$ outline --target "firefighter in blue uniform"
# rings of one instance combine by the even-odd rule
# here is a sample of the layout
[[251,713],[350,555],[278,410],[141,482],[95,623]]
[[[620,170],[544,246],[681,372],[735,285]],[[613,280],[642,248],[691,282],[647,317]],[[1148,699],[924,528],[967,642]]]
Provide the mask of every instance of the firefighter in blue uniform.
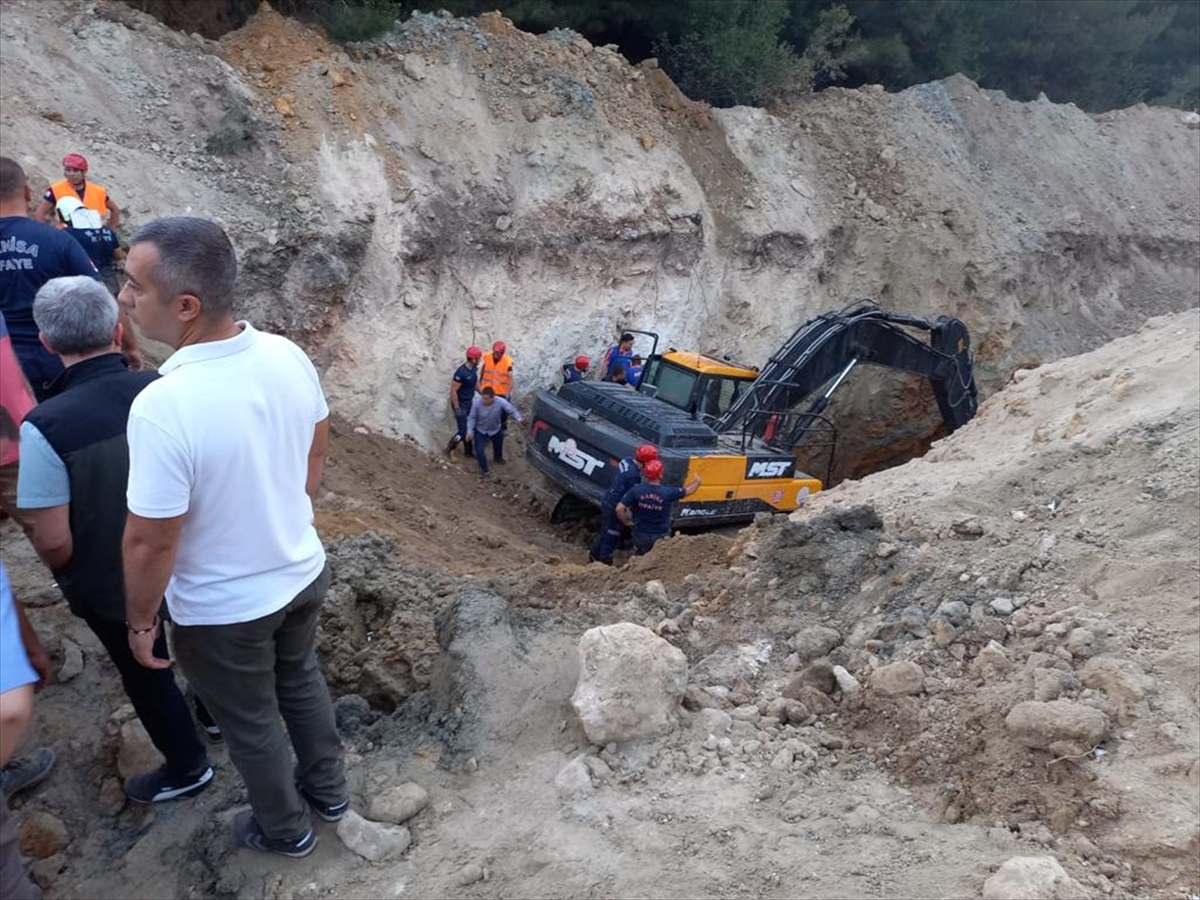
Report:
[[446,453],[451,454],[458,444],[463,443],[466,455],[472,454],[471,437],[467,430],[467,419],[475,395],[479,375],[478,370],[479,362],[483,354],[481,348],[472,346],[467,349],[465,362],[457,368],[452,379],[450,394],[451,407],[456,421],[456,432],[450,440],[446,448]]
[[658,458],[646,463],[643,472],[646,482],[632,485],[625,493],[616,507],[616,514],[622,523],[632,527],[634,550],[639,556],[649,553],[656,541],[669,535],[672,506],[677,501],[694,493],[701,486],[701,478],[697,474],[685,488],[661,485],[664,465]]
[[644,444],[637,448],[634,456],[622,459],[601,501],[601,527],[589,553],[589,562],[600,562],[610,566],[613,561],[613,554],[621,537],[622,525],[616,514],[617,505],[630,488],[640,483],[644,466],[658,459],[657,449],[652,445]]
[[590,358],[584,355],[576,356],[573,362],[564,363],[562,367],[563,383],[567,384],[584,380],[587,372],[590,366]]

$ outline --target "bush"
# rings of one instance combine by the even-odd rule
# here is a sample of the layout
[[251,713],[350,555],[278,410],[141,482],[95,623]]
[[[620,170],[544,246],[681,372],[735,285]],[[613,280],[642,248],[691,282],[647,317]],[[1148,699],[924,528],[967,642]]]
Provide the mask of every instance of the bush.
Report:
[[351,43],[366,40],[383,34],[392,28],[399,6],[392,0],[331,0],[320,15],[319,20],[329,39],[339,43]]
[[754,0],[697,0],[691,4],[691,14],[681,35],[677,39],[663,33],[654,44],[666,70],[687,95],[706,99],[717,106],[764,103],[778,94],[793,76],[796,59],[793,51],[779,40],[780,29],[788,14],[788,7],[783,3]]

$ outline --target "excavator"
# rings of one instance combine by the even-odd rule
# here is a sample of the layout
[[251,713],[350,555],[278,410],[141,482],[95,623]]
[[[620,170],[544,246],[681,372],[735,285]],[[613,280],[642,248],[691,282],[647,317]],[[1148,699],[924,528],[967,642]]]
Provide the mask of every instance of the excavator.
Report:
[[[663,484],[683,485],[699,474],[703,486],[675,507],[672,524],[675,529],[743,523],[761,512],[791,512],[822,488],[822,480],[799,469],[799,458],[828,457],[827,482],[836,446],[836,429],[825,413],[831,396],[857,366],[881,366],[923,376],[929,381],[948,434],[972,419],[978,404],[969,335],[964,323],[953,317],[920,318],[887,311],[871,300],[863,300],[806,321],[760,369],[698,353],[673,350],[659,354],[657,333],[624,329],[654,341],[637,389],[613,382],[579,381],[538,393],[532,413],[525,457],[546,477],[549,495],[556,499],[552,519],[557,522],[580,515],[588,506],[598,505],[621,458],[631,456],[642,442],[655,445],[665,466]],[[928,340],[920,340],[913,332],[927,332]]]

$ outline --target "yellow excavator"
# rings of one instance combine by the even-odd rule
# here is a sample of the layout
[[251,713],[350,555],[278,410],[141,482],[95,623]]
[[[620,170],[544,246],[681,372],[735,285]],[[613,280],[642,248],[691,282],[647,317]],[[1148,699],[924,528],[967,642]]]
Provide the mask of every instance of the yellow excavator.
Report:
[[[798,470],[797,454],[810,458],[814,450],[827,452],[831,471],[837,431],[825,412],[830,397],[857,365],[876,365],[927,376],[949,433],[972,419],[978,404],[968,331],[959,319],[942,316],[930,320],[885,311],[872,301],[864,300],[807,321],[760,369],[698,353],[673,350],[658,354],[658,334],[624,329],[654,341],[637,389],[611,382],[579,381],[539,393],[534,406],[525,456],[546,478],[556,498],[554,520],[572,517],[587,505],[598,505],[621,458],[632,455],[639,444],[654,444],[665,467],[663,483],[681,485],[700,475],[701,489],[676,505],[672,523],[675,529],[749,521],[758,512],[789,512],[823,487],[821,479]],[[927,332],[928,340],[918,339],[912,331]]]

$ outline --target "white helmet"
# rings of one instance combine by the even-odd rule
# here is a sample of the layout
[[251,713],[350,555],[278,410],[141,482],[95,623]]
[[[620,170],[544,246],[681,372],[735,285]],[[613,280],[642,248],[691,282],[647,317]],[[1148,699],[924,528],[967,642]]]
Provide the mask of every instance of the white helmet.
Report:
[[81,229],[100,228],[103,222],[101,215],[97,212],[83,206],[82,202],[75,197],[67,196],[59,200],[56,205],[56,210],[59,217],[64,223],[72,227]]
[[56,206],[56,211],[60,220],[66,224],[70,224],[73,213],[77,210],[83,208],[83,204],[76,196],[65,196],[58,200]]

